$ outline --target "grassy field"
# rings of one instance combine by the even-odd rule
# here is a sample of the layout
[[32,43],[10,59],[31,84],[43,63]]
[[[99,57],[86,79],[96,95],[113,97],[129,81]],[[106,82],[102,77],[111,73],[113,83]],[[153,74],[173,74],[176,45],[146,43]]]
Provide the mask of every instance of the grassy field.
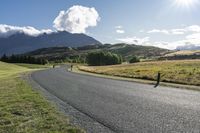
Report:
[[181,60],[179,61],[163,61],[147,62],[143,62],[132,64],[121,65],[107,66],[99,66],[95,67],[91,66],[79,66],[79,70],[95,73],[108,75],[124,77],[142,79],[152,80],[156,80],[157,74],[159,72],[161,72],[161,81],[166,82],[177,83],[191,85],[195,85],[199,86],[200,84],[200,60]]
[[[83,131],[70,125],[68,119],[64,116],[58,112],[57,112],[55,107],[54,107],[49,103],[37,92],[33,91],[31,87],[24,81],[19,78],[19,74],[32,71],[31,67],[35,68],[35,66],[27,65],[22,65],[22,66],[11,64],[4,63],[0,62],[0,133],[45,133],[49,132],[56,133],[72,133],[83,132]],[[21,67],[23,66],[29,66],[27,67]],[[36,67],[39,68],[39,66]]]

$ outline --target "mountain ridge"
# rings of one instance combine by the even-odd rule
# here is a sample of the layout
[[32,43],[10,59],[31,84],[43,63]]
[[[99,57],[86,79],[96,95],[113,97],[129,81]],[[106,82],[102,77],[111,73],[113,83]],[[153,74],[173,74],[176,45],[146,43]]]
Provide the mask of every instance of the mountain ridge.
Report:
[[59,31],[57,32],[53,32],[48,34],[46,33],[36,36],[32,36],[22,33],[17,33],[12,35],[8,37],[1,37],[0,40],[0,47],[1,47],[0,51],[0,55],[7,54],[7,55],[16,54],[20,54],[32,51],[38,49],[42,48],[55,47],[61,46],[74,47],[78,47],[82,46],[89,45],[101,44],[102,43],[92,37],[89,36],[84,34],[74,34],[64,31]]

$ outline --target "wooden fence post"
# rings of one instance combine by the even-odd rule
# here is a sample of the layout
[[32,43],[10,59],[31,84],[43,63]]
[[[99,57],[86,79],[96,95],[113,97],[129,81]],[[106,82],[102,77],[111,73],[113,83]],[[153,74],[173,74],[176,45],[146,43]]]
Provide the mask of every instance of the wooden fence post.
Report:
[[159,85],[161,76],[160,72],[158,72],[157,78],[157,82],[155,86],[153,87],[155,88]]

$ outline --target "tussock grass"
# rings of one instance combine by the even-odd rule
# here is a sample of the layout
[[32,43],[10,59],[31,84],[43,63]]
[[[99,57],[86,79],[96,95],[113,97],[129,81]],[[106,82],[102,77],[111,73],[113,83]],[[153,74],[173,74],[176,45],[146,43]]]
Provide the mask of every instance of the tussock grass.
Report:
[[124,77],[142,79],[152,80],[156,80],[157,73],[161,71],[161,81],[166,82],[177,83],[191,85],[200,85],[200,60],[179,60],[177,61],[162,61],[146,62],[142,62],[133,64],[123,65],[103,66],[93,67],[92,65],[91,67],[87,66],[79,66],[79,69],[84,71],[107,75]]
[[32,71],[32,69],[27,68],[11,64],[0,62],[0,133],[45,133],[49,132],[60,133],[74,133],[83,132],[82,130],[74,127],[69,124],[69,120],[64,116],[58,112],[57,113],[56,109],[49,103],[38,93],[32,90],[32,88],[24,81],[19,78],[19,74],[26,72]]

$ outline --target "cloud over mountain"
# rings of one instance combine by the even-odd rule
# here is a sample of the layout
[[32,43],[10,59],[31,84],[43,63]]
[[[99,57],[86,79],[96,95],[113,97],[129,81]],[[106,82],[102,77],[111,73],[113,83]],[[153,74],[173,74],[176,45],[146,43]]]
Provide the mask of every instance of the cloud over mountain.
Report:
[[55,28],[60,31],[67,31],[71,33],[86,33],[86,29],[89,27],[93,27],[97,26],[97,24],[100,19],[99,15],[95,8],[91,8],[78,5],[74,6],[73,6],[66,11],[60,11],[59,15],[56,17],[53,23]]
[[[100,19],[99,15],[95,8],[91,8],[77,5],[78,6],[73,6],[66,11],[60,11],[59,15],[56,17],[53,23],[54,24],[53,27],[57,29],[59,31],[67,31],[71,33],[86,33],[86,29],[89,27],[93,27],[98,25],[97,24]],[[40,30],[30,26],[22,26],[24,27],[17,26],[13,26],[4,24],[0,24],[0,38],[4,38],[8,37],[17,33],[23,33],[30,36],[35,36],[35,37],[44,33],[48,33],[47,34],[57,31],[53,31],[50,29],[44,29]]]
[[45,29],[39,30],[33,27],[29,26],[21,27],[17,26],[13,26],[2,24],[0,24],[0,37],[8,37],[17,33],[23,33],[27,35],[33,36],[37,36],[44,33],[49,33],[53,32],[53,31],[49,29]]

